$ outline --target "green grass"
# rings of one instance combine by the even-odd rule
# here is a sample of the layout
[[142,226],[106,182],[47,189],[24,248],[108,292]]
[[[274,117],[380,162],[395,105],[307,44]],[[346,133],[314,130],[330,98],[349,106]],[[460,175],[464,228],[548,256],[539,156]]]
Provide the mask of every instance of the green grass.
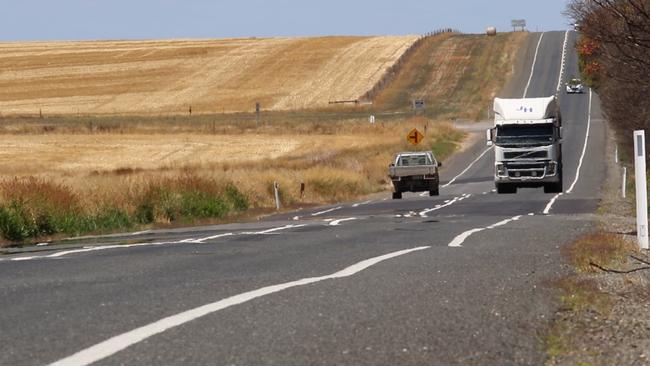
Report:
[[103,233],[129,229],[158,222],[172,223],[177,222],[190,223],[205,219],[220,219],[230,214],[246,211],[249,206],[248,199],[234,186],[229,184],[224,187],[222,183],[192,176],[184,176],[179,178],[148,182],[142,187],[135,187],[136,194],[128,201],[120,205],[107,203],[94,211],[85,210],[77,198],[68,187],[44,180],[33,178],[9,180],[0,184],[0,191],[3,202],[0,206],[0,235],[6,240],[17,243],[32,239],[62,234],[73,236],[89,233]]

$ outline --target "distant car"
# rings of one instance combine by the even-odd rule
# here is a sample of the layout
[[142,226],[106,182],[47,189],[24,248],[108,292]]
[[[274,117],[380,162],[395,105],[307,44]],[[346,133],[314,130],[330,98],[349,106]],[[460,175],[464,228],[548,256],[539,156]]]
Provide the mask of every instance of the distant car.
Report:
[[581,94],[585,92],[585,88],[580,79],[574,78],[573,77],[566,85],[566,92],[569,94]]

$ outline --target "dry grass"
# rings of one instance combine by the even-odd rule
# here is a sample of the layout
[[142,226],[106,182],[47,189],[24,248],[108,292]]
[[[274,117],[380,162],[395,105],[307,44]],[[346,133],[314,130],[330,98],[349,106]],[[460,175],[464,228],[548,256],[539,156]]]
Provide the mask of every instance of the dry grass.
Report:
[[331,100],[356,99],[372,87],[383,74],[418,37],[414,36],[388,36],[384,37],[342,37],[153,41],[54,42],[0,43],[0,115],[39,115],[39,108],[46,115],[67,115],[136,114],[140,115],[187,114],[191,105],[194,114],[246,111],[254,110],[255,102],[260,102],[265,110],[281,110],[323,107]]
[[376,100],[376,104],[379,108],[390,109],[400,109],[409,108],[412,100],[423,99],[427,105],[427,113],[438,118],[452,118],[479,119],[484,117],[489,104],[505,84],[513,72],[513,65],[518,49],[528,35],[522,32],[502,33],[495,37],[471,35],[443,35],[427,39],[412,57],[411,61],[402,71],[391,86],[383,91]]
[[[34,217],[48,217],[50,211],[56,211],[58,216],[48,220],[60,225],[73,212],[75,217],[85,214],[74,222],[99,230],[111,230],[122,223],[169,224],[181,218],[214,218],[219,220],[228,215],[229,207],[264,209],[274,207],[272,188],[273,182],[279,181],[283,205],[288,206],[344,201],[389,188],[386,169],[396,151],[415,148],[407,144],[405,136],[414,126],[423,131],[426,124],[429,138],[421,148],[437,150],[441,159],[449,155],[464,136],[446,123],[429,121],[421,117],[404,121],[371,125],[366,122],[355,122],[323,124],[303,123],[274,129],[273,133],[265,133],[266,126],[242,135],[234,125],[230,127],[235,134],[212,135],[184,133],[179,135],[167,134],[60,133],[23,135],[19,134],[0,135],[0,142],[6,147],[0,154],[0,182],[10,182],[0,185],[0,207],[11,208],[5,216],[28,222]],[[43,189],[35,187],[48,187],[47,191],[65,192],[53,196],[70,198],[73,207],[59,214],[59,204],[44,203],[33,210],[31,203],[44,201],[40,195],[37,200],[18,192]],[[202,206],[202,196],[214,204],[207,207]],[[305,196],[300,195],[300,183],[306,183]],[[84,232],[74,226],[68,232]],[[114,214],[106,218],[107,207]],[[34,229],[30,232],[48,232],[43,229]],[[101,225],[98,217],[109,222]],[[234,194],[228,187],[236,187]]]
[[620,235],[601,232],[597,232],[582,237],[572,243],[568,246],[563,248],[564,254],[575,268],[582,272],[599,272],[599,270],[590,264],[593,263],[605,267],[611,267],[624,263],[628,254],[636,250],[635,246],[628,242]]

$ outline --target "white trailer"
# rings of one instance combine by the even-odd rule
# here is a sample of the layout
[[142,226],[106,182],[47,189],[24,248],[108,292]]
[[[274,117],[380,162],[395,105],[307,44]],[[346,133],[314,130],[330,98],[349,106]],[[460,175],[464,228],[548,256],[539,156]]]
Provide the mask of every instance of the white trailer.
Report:
[[503,99],[495,98],[494,103],[495,127],[487,131],[488,146],[494,146],[495,156],[495,186],[499,194],[510,193],[516,193],[518,187],[543,187],[545,193],[558,193],[563,191],[562,175],[561,116],[558,104],[555,96],[543,98]]

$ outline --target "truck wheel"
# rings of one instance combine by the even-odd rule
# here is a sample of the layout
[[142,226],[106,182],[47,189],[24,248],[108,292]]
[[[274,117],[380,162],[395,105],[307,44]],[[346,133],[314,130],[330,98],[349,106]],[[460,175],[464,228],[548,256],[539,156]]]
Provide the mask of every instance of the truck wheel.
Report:
[[552,183],[544,185],[544,193],[559,193],[563,192],[563,185],[561,180],[560,182],[554,183]]
[[439,188],[437,185],[436,187],[430,190],[429,193],[430,196],[439,196]]
[[498,184],[497,182],[496,187],[498,195],[499,194],[513,194],[517,192],[517,187],[513,184],[503,184],[505,183]]
[[392,197],[394,199],[402,199],[402,193],[398,191],[399,192],[393,192]]

